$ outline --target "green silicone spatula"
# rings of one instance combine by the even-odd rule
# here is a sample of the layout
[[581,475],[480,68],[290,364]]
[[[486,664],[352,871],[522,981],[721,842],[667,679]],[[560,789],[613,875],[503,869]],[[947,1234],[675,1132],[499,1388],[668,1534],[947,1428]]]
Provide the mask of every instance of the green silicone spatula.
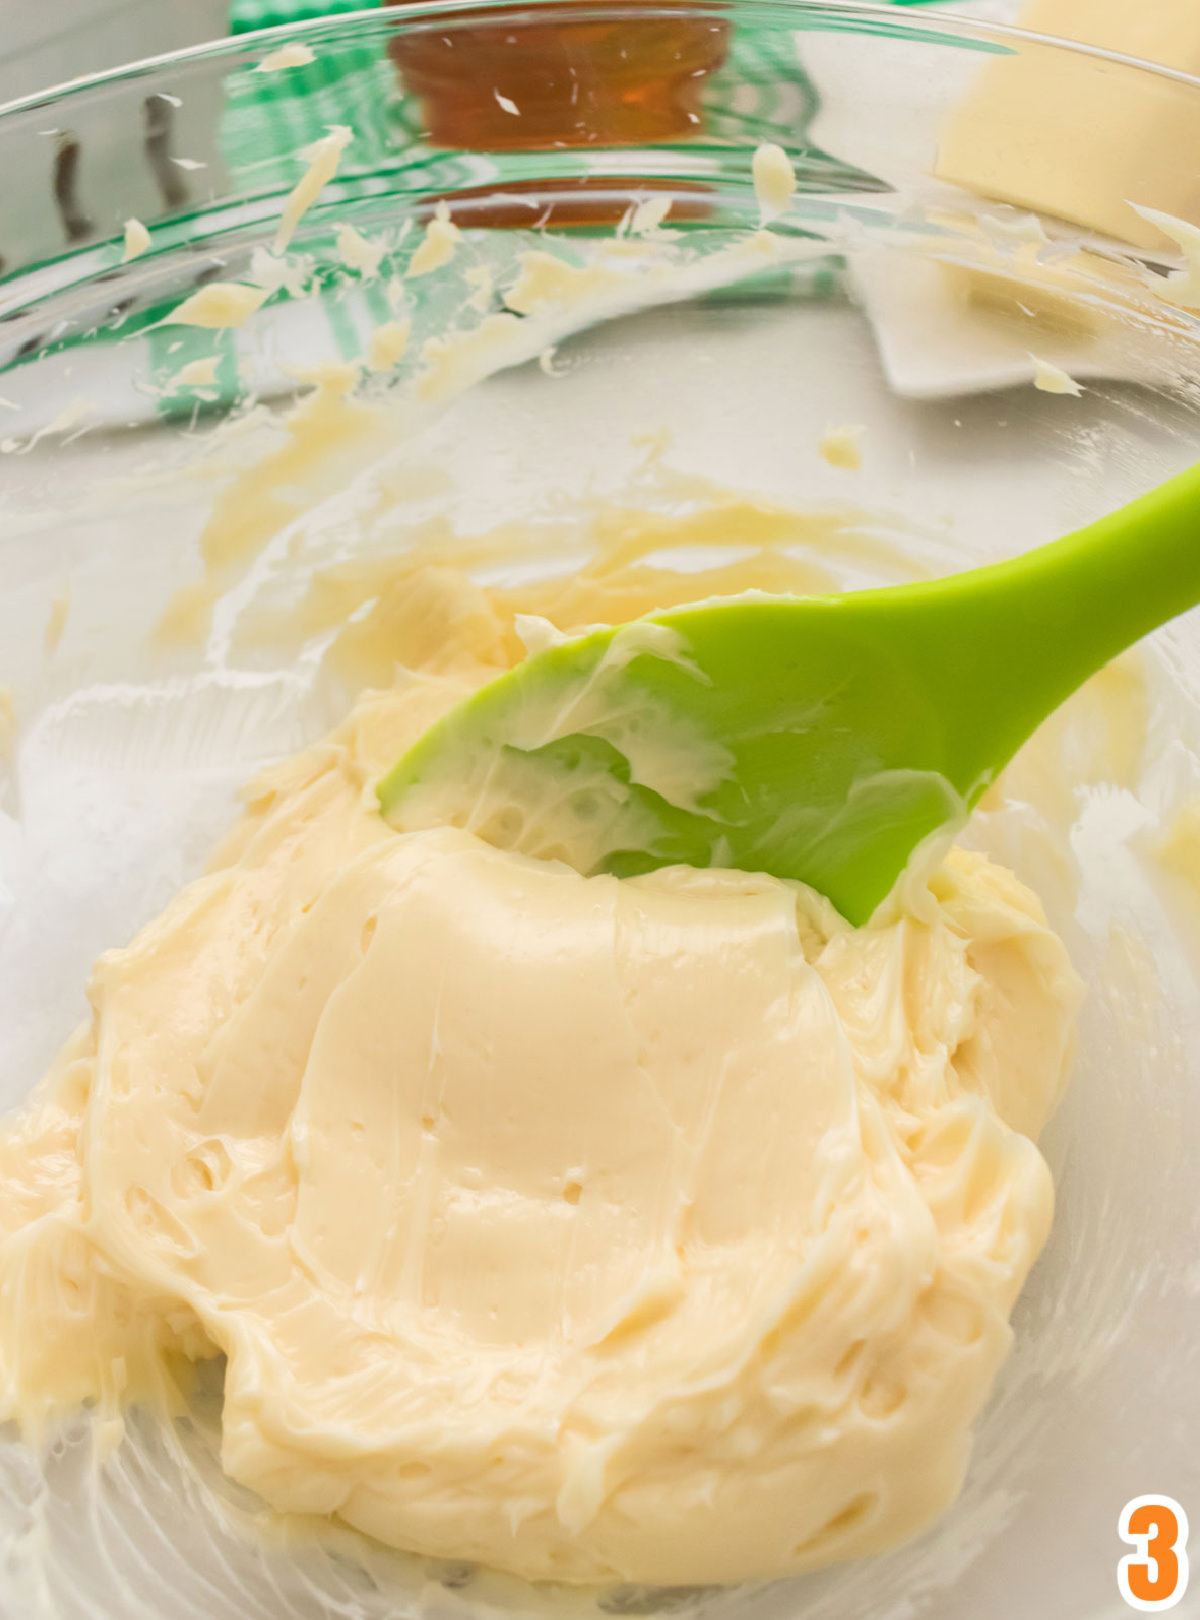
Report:
[[566,862],[583,872],[631,875],[674,863],[728,866],[802,880],[824,894],[851,923],[866,922],[924,839],[959,825],[997,773],[1050,712],[1105,663],[1151,630],[1200,602],[1200,467],[1099,522],[1013,560],[927,583],[814,598],[742,597],[704,602],[546,646],[446,714],[392,769],[378,787],[383,816],[402,830],[449,824],[468,828],[496,845]]

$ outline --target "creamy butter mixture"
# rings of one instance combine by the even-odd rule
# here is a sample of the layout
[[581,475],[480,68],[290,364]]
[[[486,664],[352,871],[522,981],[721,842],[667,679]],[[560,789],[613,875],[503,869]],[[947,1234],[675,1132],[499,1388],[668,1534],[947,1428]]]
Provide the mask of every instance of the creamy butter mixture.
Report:
[[[128,946],[100,958],[89,989],[94,1014],[0,1143],[0,1412],[35,1432],[72,1405],[95,1398],[111,1423],[133,1398],[177,1407],[187,1360],[226,1355],[223,1465],[279,1510],[335,1515],[395,1545],[566,1581],[720,1582],[797,1570],[883,1548],[925,1526],[958,1491],[972,1426],[1010,1341],[1008,1315],[1052,1219],[1051,1178],[1034,1142],[1065,1082],[1080,986],[1034,895],[984,856],[955,851],[897,921],[854,931],[807,888],[734,872],[674,869],[624,883],[499,851],[450,828],[398,835],[378,817],[372,783],[447,706],[520,655],[508,600],[451,570],[423,569],[403,579],[404,623],[386,590],[343,654],[386,637],[407,662],[388,689],[367,691],[333,737],[250,783],[245,814],[212,866]],[[578,577],[558,587],[576,622],[612,614],[615,594]],[[763,577],[779,589],[783,561],[763,555]]]

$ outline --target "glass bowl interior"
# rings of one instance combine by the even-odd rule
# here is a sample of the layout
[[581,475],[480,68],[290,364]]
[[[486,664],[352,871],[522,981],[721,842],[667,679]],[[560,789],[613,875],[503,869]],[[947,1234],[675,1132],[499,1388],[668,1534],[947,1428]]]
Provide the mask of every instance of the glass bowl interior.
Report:
[[[819,589],[886,583],[1016,553],[1105,512],[1198,459],[1200,324],[1176,299],[1180,245],[1127,204],[1185,214],[1200,198],[1189,128],[1200,132],[1200,83],[1107,54],[936,11],[827,3],[546,4],[514,8],[442,2],[329,17],[195,48],[0,108],[5,204],[0,253],[0,1097],[20,1101],[83,1013],[87,969],[201,871],[246,776],[336,724],[363,675],[336,658],[336,620],[308,612],[322,591],[369,613],[369,571],[412,556],[464,566],[490,584],[569,573],[633,536],[642,558],[686,574],[738,555],[766,514]],[[1200,1402],[1200,1224],[1190,1167],[1200,1148],[1196,950],[1200,897],[1156,867],[1153,852],[1200,787],[1200,633],[1193,615],[1161,633],[1111,680],[1100,720],[1081,698],[1051,739],[1059,776],[1045,788],[1046,744],[1017,768],[1009,812],[978,817],[977,837],[1038,889],[1090,986],[1074,1084],[1044,1143],[1060,1192],[1055,1232],[1015,1314],[1015,1350],[982,1422],[962,1499],[921,1541],[875,1561],[754,1590],[569,1593],[400,1556],[336,1532],[276,1524],[220,1476],[218,1379],[171,1432],[133,1414],[126,1445],[102,1460],[85,1424],[39,1459],[11,1436],[0,1447],[0,1610],[15,1616],[352,1616],[608,1612],[852,1620],[1096,1620],[1116,1612],[1119,1508],[1142,1490],[1194,1495]],[[185,299],[228,282],[265,295],[240,324],[180,325],[170,319]],[[752,159],[763,141],[785,149],[798,185],[766,237]],[[1123,165],[1084,174],[1079,137],[1097,95],[1125,131]],[[285,246],[279,222],[330,129],[353,134]],[[1033,387],[1040,360],[1082,383],[1080,396]],[[148,227],[149,246],[125,257],[129,219]],[[444,239],[452,249],[423,274],[413,256]],[[287,45],[297,65],[259,69]]]

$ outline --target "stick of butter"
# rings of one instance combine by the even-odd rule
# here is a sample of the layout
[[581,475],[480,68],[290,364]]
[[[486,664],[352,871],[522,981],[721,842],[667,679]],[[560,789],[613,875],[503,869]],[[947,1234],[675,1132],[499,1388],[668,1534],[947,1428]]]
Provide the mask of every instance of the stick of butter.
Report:
[[[1129,205],[1133,203],[1192,219],[1200,215],[1200,89],[1123,61],[1072,52],[1050,43],[1017,45],[1017,54],[993,57],[943,130],[936,166],[937,177],[976,193],[1049,214],[1144,248],[1164,249],[1168,240]],[[1082,43],[1190,73],[1200,73],[1200,0],[1030,0],[1019,20],[1031,32]]]

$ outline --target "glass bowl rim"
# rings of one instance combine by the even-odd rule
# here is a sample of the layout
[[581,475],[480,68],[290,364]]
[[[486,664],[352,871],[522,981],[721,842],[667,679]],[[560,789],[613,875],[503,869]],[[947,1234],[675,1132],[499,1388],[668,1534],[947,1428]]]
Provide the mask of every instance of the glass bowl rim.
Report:
[[1080,57],[1131,68],[1200,91],[1200,75],[1125,53],[1005,23],[967,16],[954,10],[913,11],[929,0],[907,0],[903,5],[872,0],[653,0],[486,0],[405,0],[400,4],[381,4],[224,36],[61,82],[0,104],[0,134],[7,120],[171,69],[277,47],[291,41],[318,41],[330,36],[342,45],[359,33],[400,29],[406,24],[469,19],[473,16],[494,22],[501,14],[509,25],[524,26],[546,11],[577,17],[690,17],[785,26],[788,18],[828,19],[831,26],[853,32],[855,23],[865,24],[863,32],[880,32],[913,42],[945,43],[979,41],[1047,46]]

